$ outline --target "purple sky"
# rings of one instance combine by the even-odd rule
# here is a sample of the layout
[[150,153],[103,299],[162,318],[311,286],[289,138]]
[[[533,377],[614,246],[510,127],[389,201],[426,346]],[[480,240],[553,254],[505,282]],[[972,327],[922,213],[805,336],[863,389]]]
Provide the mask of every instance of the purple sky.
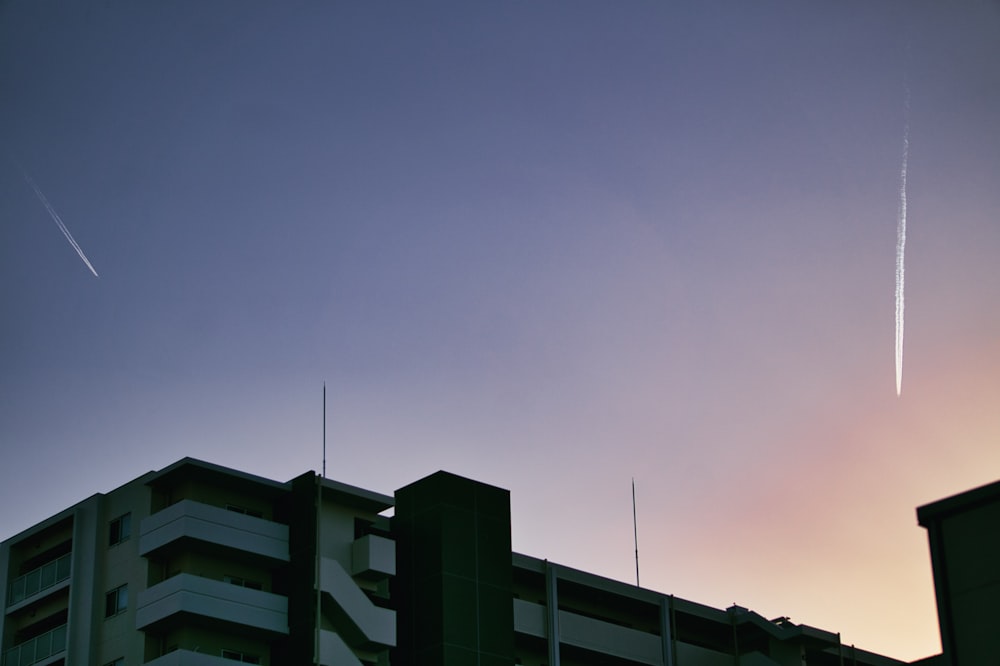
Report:
[[[283,480],[320,466],[322,381],[329,390],[329,475],[387,493],[441,467],[512,490],[514,549],[622,580],[634,580],[630,479],[636,478],[642,583],[719,608],[734,604],[842,633],[844,642],[909,660],[940,651],[926,537],[915,521],[914,506],[997,479],[1000,468],[1000,2],[992,1],[776,2],[505,1],[501,2],[163,2],[10,0],[0,7],[0,334],[0,538],[8,536],[70,504],[188,455]],[[910,89],[906,339],[902,397],[894,395],[894,272],[906,80]],[[101,276],[92,276],[20,173],[28,171]]]

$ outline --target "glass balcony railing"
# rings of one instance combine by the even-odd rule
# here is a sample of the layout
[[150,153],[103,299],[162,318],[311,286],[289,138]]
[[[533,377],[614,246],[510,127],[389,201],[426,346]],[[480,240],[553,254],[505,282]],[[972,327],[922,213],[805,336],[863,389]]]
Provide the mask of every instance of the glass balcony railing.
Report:
[[30,666],[66,650],[67,626],[64,624],[7,650],[4,656],[3,666]]
[[55,585],[69,578],[71,565],[70,554],[68,553],[62,556],[20,576],[11,582],[8,598],[8,606],[16,603]]

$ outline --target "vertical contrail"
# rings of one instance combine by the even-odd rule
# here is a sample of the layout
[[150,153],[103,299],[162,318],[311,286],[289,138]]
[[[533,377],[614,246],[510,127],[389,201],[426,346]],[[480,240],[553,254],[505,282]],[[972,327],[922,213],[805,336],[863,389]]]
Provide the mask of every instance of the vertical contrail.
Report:
[[904,119],[902,161],[900,179],[899,210],[898,214],[895,283],[895,356],[896,386],[897,396],[901,394],[903,356],[904,324],[904,309],[905,305],[904,294],[906,226],[907,216],[907,177],[909,142],[910,91],[908,83],[904,81]]
[[32,188],[38,198],[57,225],[67,240],[95,277],[99,277],[97,272],[69,231],[58,214],[37,185],[24,169],[18,165],[26,181]]

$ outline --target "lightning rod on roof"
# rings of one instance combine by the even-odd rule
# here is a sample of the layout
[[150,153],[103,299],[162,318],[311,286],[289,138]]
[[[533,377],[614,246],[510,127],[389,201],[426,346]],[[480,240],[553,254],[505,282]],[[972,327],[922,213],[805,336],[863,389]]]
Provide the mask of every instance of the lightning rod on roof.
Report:
[[633,519],[634,540],[635,550],[636,582],[636,586],[640,587],[639,578],[639,562],[637,538],[636,502],[635,497],[635,487],[634,476],[632,479],[632,497]]
[[323,447],[322,470],[322,475],[325,480],[326,476],[326,414],[327,410],[326,405],[326,384],[324,380],[323,385],[323,426],[322,441]]

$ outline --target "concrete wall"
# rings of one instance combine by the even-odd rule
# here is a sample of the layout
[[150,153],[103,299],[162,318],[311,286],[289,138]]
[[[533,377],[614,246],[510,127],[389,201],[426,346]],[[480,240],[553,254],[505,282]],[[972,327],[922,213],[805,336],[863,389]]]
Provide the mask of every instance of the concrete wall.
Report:
[[483,666],[510,666],[514,657],[509,495],[507,491],[443,472],[439,472],[397,491],[394,529],[397,539],[397,574],[392,589],[399,608],[399,648],[394,654],[402,663],[446,666],[473,663]]
[[[95,624],[91,649],[96,664],[104,664],[123,656],[127,663],[141,663],[144,655],[144,641],[135,628],[136,599],[147,586],[147,568],[145,560],[139,556],[139,527],[141,520],[148,516],[150,505],[150,491],[141,478],[122,486],[101,497],[93,526],[94,547],[97,555],[96,565],[99,570],[95,579],[103,583],[94,590],[90,608],[98,609],[90,614]],[[128,585],[128,609],[123,613],[110,618],[104,618],[105,593],[121,585]],[[113,545],[109,543],[110,522],[124,515],[130,514],[130,532],[128,537]]]

